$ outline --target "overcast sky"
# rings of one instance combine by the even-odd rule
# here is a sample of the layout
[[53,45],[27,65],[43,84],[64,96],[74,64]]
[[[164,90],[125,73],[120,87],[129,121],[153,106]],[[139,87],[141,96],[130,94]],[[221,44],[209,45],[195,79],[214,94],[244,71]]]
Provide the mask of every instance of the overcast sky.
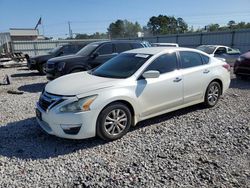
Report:
[[133,22],[138,21],[142,26],[146,25],[151,16],[157,16],[160,14],[181,17],[187,22],[189,26],[193,25],[196,28],[203,27],[211,23],[218,23],[224,26],[230,20],[250,22],[250,0],[211,0],[207,1],[199,0],[131,0],[38,0],[0,0],[0,32],[8,31],[11,28],[34,28],[40,16],[42,17],[43,28],[39,26],[40,33],[44,33],[46,36],[61,37],[66,37],[68,33],[68,22],[70,20],[73,33],[86,33],[90,34],[96,32],[106,32],[110,23],[115,21],[118,19],[126,19]]

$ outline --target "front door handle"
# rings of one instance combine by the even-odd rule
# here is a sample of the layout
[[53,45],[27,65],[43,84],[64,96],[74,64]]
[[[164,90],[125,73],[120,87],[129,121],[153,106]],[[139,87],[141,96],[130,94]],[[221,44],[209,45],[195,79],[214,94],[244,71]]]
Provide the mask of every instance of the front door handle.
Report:
[[207,69],[206,69],[202,72],[205,74],[209,73],[211,71]]
[[177,82],[178,82],[182,80],[182,78],[177,77],[172,81]]

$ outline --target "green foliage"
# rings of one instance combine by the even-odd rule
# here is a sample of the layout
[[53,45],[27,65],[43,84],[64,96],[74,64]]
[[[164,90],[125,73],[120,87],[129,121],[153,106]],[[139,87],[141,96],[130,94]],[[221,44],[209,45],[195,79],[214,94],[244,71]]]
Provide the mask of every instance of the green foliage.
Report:
[[91,35],[85,34],[76,34],[75,39],[97,39],[118,38],[122,38],[137,37],[137,32],[143,32],[144,36],[157,35],[173,34],[186,33],[201,32],[208,31],[206,32],[222,31],[226,31],[240,29],[250,29],[250,23],[241,22],[237,23],[233,20],[231,20],[224,26],[214,23],[208,25],[203,28],[194,29],[193,26],[188,26],[184,19],[179,17],[177,19],[173,16],[160,15],[158,16],[152,16],[149,20],[146,26],[141,27],[139,23],[137,22],[134,23],[127,20],[123,20],[119,19],[111,23],[107,29],[109,31],[106,33],[101,33],[97,32]]
[[101,33],[97,32],[91,35],[85,34],[76,34],[76,35],[75,39],[107,39],[108,37],[109,36],[105,33]]
[[115,22],[110,24],[108,28],[108,32],[110,37],[113,38],[119,38],[132,37],[136,37],[138,32],[142,31],[142,29],[139,23],[138,22],[132,23],[134,22],[130,22],[127,20],[118,20]]
[[[207,26],[206,26],[205,30],[210,31],[208,32],[219,31],[227,31],[231,30],[244,29],[249,29],[250,27],[250,23],[241,22],[237,23],[234,21],[232,20],[228,22],[226,26],[221,26],[218,24],[211,24]],[[198,30],[201,31],[203,30]]]
[[150,18],[147,24],[147,27],[151,34],[156,35],[170,34],[177,33],[183,33],[188,31],[188,26],[185,21],[181,18],[176,18],[172,16],[160,15],[157,17],[154,16]]

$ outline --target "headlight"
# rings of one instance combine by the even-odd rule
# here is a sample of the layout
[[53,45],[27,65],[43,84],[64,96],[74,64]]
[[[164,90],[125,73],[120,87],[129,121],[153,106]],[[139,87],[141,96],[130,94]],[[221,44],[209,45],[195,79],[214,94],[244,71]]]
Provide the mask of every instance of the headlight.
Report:
[[97,95],[92,95],[92,96],[81,98],[83,99],[79,99],[79,100],[63,106],[59,109],[61,113],[62,112],[77,112],[86,111],[90,110],[90,106],[93,102],[96,99]]
[[65,65],[65,62],[59,62],[57,65],[57,69],[58,71],[62,71]]
[[241,62],[242,60],[243,62],[245,58],[240,56],[240,57],[237,58],[237,61]]

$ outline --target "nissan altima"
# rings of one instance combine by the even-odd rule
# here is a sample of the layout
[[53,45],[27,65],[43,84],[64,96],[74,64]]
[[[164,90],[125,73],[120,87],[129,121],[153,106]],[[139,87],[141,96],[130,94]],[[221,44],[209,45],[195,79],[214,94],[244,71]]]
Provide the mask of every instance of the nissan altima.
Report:
[[220,97],[228,89],[230,82],[230,66],[225,62],[210,56],[198,50],[185,48],[152,47],[132,50],[122,53],[116,57],[111,59],[94,70],[70,74],[54,80],[47,84],[38,101],[36,111],[37,120],[39,124],[48,134],[55,135],[59,137],[74,139],[81,139],[98,136],[106,140],[114,140],[120,138],[127,133],[131,126],[135,125],[140,121],[172,111],[196,104],[201,103],[208,107],[212,107],[216,105]]

